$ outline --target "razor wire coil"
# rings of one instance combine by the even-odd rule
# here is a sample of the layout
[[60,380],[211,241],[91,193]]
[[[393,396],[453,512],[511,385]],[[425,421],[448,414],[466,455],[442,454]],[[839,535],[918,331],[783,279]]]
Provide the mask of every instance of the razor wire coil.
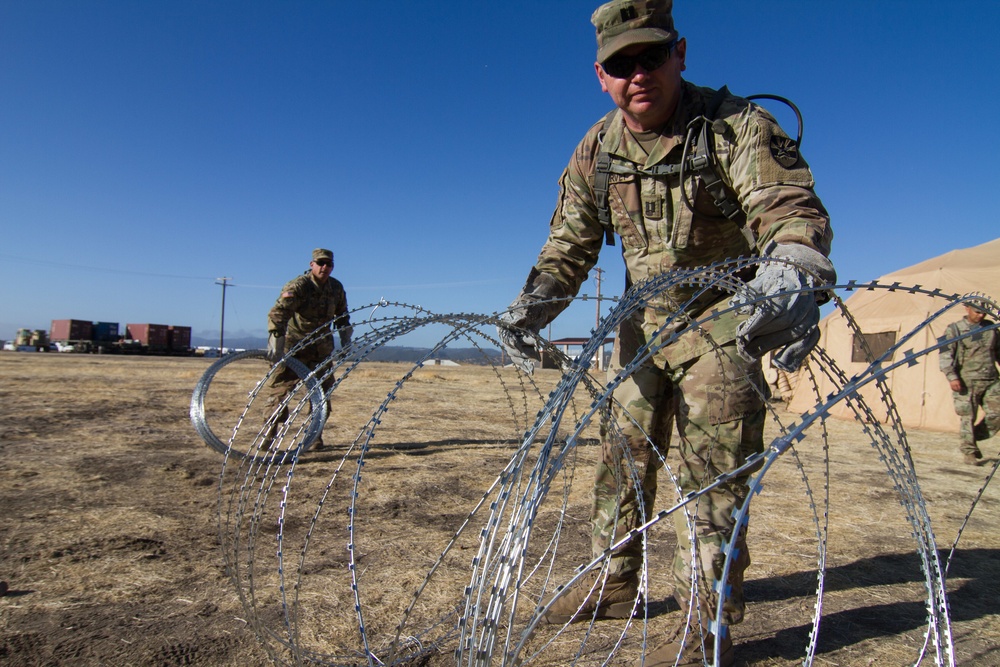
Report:
[[[987,296],[950,294],[916,285],[849,282],[800,292],[828,292],[869,359],[868,367],[850,377],[823,348],[815,348],[804,374],[818,402],[789,425],[765,400],[768,418],[777,425],[778,435],[759,455],[750,456],[741,467],[705,481],[697,492],[682,493],[677,476],[664,458],[663,469],[675,489],[671,507],[642,516],[642,524],[615,538],[610,548],[577,566],[568,579],[561,573],[576,456],[588,425],[600,424],[607,438],[619,437],[609,416],[616,387],[656,354],[686,334],[703,335],[703,327],[733,309],[724,307],[688,317],[683,309],[706,294],[735,294],[745,289],[737,274],[770,258],[749,258],[701,268],[677,270],[632,287],[597,325],[581,353],[572,360],[543,338],[540,344],[564,369],[556,387],[545,395],[531,375],[516,371],[516,382],[487,355],[486,348],[500,346],[492,330],[503,325],[500,314],[434,313],[419,307],[384,300],[355,310],[369,313],[348,348],[303,376],[308,395],[289,408],[293,416],[312,405],[313,418],[290,438],[308,443],[322,400],[314,401],[317,386],[332,381],[331,396],[355,375],[373,352],[423,327],[444,326],[449,330],[429,352],[399,377],[342,454],[304,523],[296,515],[294,478],[304,445],[285,458],[227,457],[223,464],[219,509],[219,532],[228,573],[253,628],[276,664],[402,665],[450,654],[457,666],[546,664],[547,656],[569,642],[575,646],[565,659],[572,664],[608,664],[626,651],[647,651],[650,604],[635,600],[637,615],[622,622],[609,640],[600,639],[592,617],[577,634],[567,626],[542,629],[539,622],[560,592],[595,570],[603,587],[609,555],[629,540],[641,537],[645,556],[649,530],[680,510],[691,521],[690,510],[706,492],[752,470],[750,492],[734,516],[734,536],[747,522],[752,500],[763,490],[765,478],[782,457],[790,456],[801,480],[816,546],[816,590],[803,665],[814,664],[822,619],[829,542],[830,458],[825,423],[835,405],[846,405],[855,416],[884,469],[909,525],[921,569],[927,618],[924,647],[913,659],[919,665],[928,649],[936,666],[956,664],[946,586],[947,569],[963,531],[998,468],[995,464],[975,497],[943,563],[897,407],[886,379],[894,369],[917,362],[952,341],[940,339],[922,349],[908,349],[918,333],[963,303],[976,300],[996,319],[998,308]],[[451,537],[414,587],[391,630],[368,613],[373,592],[366,589],[361,539],[369,524],[363,523],[364,468],[374,454],[374,440],[418,371],[448,344],[472,344],[488,362],[520,439],[494,480],[454,526]],[[314,649],[316,620],[307,601],[312,550],[322,548],[328,503],[340,492],[347,557],[345,590],[355,617],[355,646],[344,640],[335,651]],[[939,309],[876,358],[838,292],[861,290],[920,294],[942,301]],[[634,314],[663,303],[664,294],[679,287],[691,294],[630,362],[605,382],[592,375],[589,361],[610,334]],[[465,584],[450,605],[431,613],[425,599],[440,578],[456,569],[455,554],[467,550]],[[814,426],[819,428],[824,476],[819,498],[796,448]],[[716,652],[727,628],[698,617],[697,542],[692,540],[691,625],[715,634]],[[860,391],[872,385],[886,414],[884,425]],[[290,526],[305,524],[296,549],[290,547]],[[724,582],[735,555],[733,543],[725,545]],[[836,390],[820,397],[820,382],[832,383]],[[719,593],[714,617],[719,619],[726,595]],[[744,294],[750,303],[762,303],[768,297]],[[639,578],[645,585],[649,578],[645,559]],[[635,485],[639,480],[634,466],[625,472]],[[274,564],[266,566],[260,560],[270,550]],[[276,513],[271,496],[280,497]]]
[[[196,432],[200,435],[207,445],[219,453],[241,457],[247,456],[247,452],[237,451],[232,448],[233,439],[246,418],[247,412],[243,410],[233,427],[233,433],[228,442],[223,442],[213,431],[207,417],[205,403],[212,382],[222,369],[236,362],[251,359],[267,359],[267,352],[263,350],[246,350],[224,355],[208,367],[198,381],[192,394],[189,411],[189,417]],[[322,389],[316,379],[311,376],[309,368],[290,353],[282,362],[297,375],[307,388],[307,397],[311,410],[311,417],[298,449],[300,453],[309,449],[320,436],[327,414],[327,408]],[[273,366],[255,386],[249,395],[251,403],[277,368]],[[286,406],[287,402],[279,406],[277,411]]]

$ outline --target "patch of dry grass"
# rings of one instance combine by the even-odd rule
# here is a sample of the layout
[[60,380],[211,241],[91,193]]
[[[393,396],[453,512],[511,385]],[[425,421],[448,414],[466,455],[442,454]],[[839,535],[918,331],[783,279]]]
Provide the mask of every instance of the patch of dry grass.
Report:
[[[221,457],[199,441],[187,418],[191,391],[211,360],[0,353],[0,507],[0,576],[12,589],[0,602],[0,660],[6,664],[266,664],[270,661],[248,627],[249,619],[225,573],[218,535]],[[363,363],[345,379],[334,394],[332,416],[324,435],[330,451],[306,453],[293,472],[270,480],[269,500],[258,506],[258,485],[246,500],[247,511],[260,510],[253,575],[260,621],[278,632],[282,624],[275,538],[281,498],[287,498],[284,513],[289,574],[296,573],[303,538],[312,531],[298,587],[301,643],[341,655],[359,643],[347,547],[354,538],[358,577],[368,629],[378,643],[386,640],[430,567],[511,456],[560,376],[551,370],[537,373],[538,388],[524,390],[515,372],[482,368],[426,367],[418,370],[379,411],[409,366]],[[818,430],[795,447],[819,510],[829,492],[829,557],[817,665],[900,665],[914,662],[925,632],[924,583],[908,521],[883,464],[856,423],[829,421],[829,480]],[[816,601],[817,535],[802,472],[788,453],[774,465],[752,507],[747,621],[734,629],[741,665],[800,665]],[[1000,665],[1000,607],[994,593],[1000,568],[1000,539],[996,535],[997,489],[992,485],[969,523],[948,576],[957,665]],[[953,435],[911,431],[909,444],[939,546],[949,548],[987,471],[962,465]],[[539,536],[565,518],[565,553],[589,551],[589,487],[598,451],[596,427],[591,425],[566,472],[572,474],[564,518],[558,504],[544,503],[537,519]],[[456,543],[410,620],[413,635],[444,615],[466,586],[480,522]],[[677,618],[667,607],[673,530],[665,524],[652,530],[650,600],[658,611],[649,624],[651,641]],[[267,366],[248,363],[219,376],[210,410],[217,434],[227,428]],[[582,664],[597,664],[617,638],[621,623],[596,624]],[[563,664],[587,628],[572,629],[535,664]],[[369,444],[359,482],[355,442],[373,416],[382,420]],[[349,536],[347,513],[357,480],[356,535]],[[232,478],[222,482],[222,513],[227,514]],[[451,655],[438,655],[427,664],[455,664]],[[580,395],[575,414],[585,410],[590,398]],[[637,655],[633,642],[622,655]],[[778,413],[786,425],[796,416]]]

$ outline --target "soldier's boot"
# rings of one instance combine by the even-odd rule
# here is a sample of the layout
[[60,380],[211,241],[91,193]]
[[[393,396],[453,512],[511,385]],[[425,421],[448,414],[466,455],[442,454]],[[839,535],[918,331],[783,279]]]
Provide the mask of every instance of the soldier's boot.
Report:
[[963,454],[963,459],[964,463],[975,466],[980,466],[985,462],[980,451],[976,450],[977,451],[965,451]]
[[[686,618],[670,633],[665,643],[643,657],[636,663],[637,667],[700,667],[707,665],[715,665],[714,634],[706,633],[702,644],[702,637],[697,627],[689,627]],[[720,640],[719,667],[730,667],[735,664],[734,650],[731,639],[724,637]]]
[[[325,450],[325,445],[323,437],[323,428],[321,428],[317,437],[311,448],[312,450],[317,452]],[[324,427],[325,429],[325,422]]]
[[[280,408],[280,409],[269,417],[267,428],[263,436],[261,444],[261,449],[267,451],[278,446],[276,440],[278,433],[284,425],[284,423],[288,417],[288,411],[287,406]],[[268,407],[276,402],[275,397],[268,398]]]
[[[326,422],[324,422],[323,426],[320,431],[314,443],[311,448],[314,451],[323,451],[325,448],[325,444],[323,438],[323,428],[325,428]],[[328,399],[326,403],[327,407],[327,414],[329,417],[331,406],[329,400]]]
[[262,438],[261,445],[261,449],[264,451],[270,451],[276,444],[275,439],[280,425],[276,423],[273,423],[269,425]]
[[551,624],[559,624],[609,618],[614,619],[630,618],[637,609],[641,613],[644,603],[638,588],[638,577],[636,572],[619,575],[607,575],[606,581],[601,581],[600,572],[595,570],[588,573],[572,585],[554,594],[557,599],[542,617],[543,622]]

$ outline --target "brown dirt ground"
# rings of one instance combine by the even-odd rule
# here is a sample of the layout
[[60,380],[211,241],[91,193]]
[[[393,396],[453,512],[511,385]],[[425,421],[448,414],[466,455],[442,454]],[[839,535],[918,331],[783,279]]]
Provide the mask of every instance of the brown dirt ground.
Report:
[[[220,483],[223,457],[203,444],[187,419],[191,392],[211,360],[1,352],[0,357],[0,577],[10,588],[0,600],[0,663],[8,665],[270,665],[275,641],[259,642],[253,627],[281,633],[274,537],[282,498],[286,549],[298,580],[300,642],[335,655],[355,645],[358,635],[348,577],[346,499],[356,479],[355,460],[348,456],[342,472],[334,476],[351,442],[409,365],[363,364],[335,396],[325,451],[306,453],[289,478],[230,465]],[[443,546],[505,465],[543,399],[530,393],[512,411],[505,398],[521,396],[515,373],[503,371],[508,393],[488,368],[429,367],[418,370],[388,406],[358,485],[355,550],[369,633],[374,639],[388,635]],[[858,424],[830,420],[830,489],[825,488],[823,449],[816,427],[796,448],[816,501],[830,493],[828,573],[816,665],[913,665],[926,629],[922,575],[910,529],[885,467]],[[816,534],[801,473],[787,453],[765,477],[764,491],[754,500],[750,536],[753,564],[748,573],[746,622],[734,628],[739,664],[774,667],[801,664],[816,601]],[[1000,540],[995,529],[999,490],[992,484],[966,527],[947,580],[957,665],[1000,665]],[[961,464],[952,434],[909,432],[912,454],[939,546],[949,548],[988,472]],[[592,428],[576,452],[575,482],[569,495],[563,550],[586,554],[589,472],[598,450]],[[250,360],[217,376],[218,397],[205,403],[215,431],[223,436],[265,367]],[[664,576],[674,538],[668,526],[651,532],[655,553],[649,590],[652,641],[677,617],[670,609],[670,585]],[[414,610],[412,628],[439,617],[438,603],[466,584],[474,538],[457,542],[434,583],[443,595]],[[597,624],[584,664],[599,664],[600,641],[614,641],[614,622]],[[537,520],[541,534],[560,513],[546,504]],[[553,371],[539,373],[543,397],[559,378]],[[455,664],[450,654],[429,657],[425,665]],[[637,656],[635,644],[623,648],[621,665]],[[226,557],[239,575],[240,588],[227,576]],[[299,566],[298,550],[309,534],[309,551]],[[536,664],[569,664],[556,656]],[[797,417],[778,412],[786,426]],[[321,501],[325,510],[311,522]]]

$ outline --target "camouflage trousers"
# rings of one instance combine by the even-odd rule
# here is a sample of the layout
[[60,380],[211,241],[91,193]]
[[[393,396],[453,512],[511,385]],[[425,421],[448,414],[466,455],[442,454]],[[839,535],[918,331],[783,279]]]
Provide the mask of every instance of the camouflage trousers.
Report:
[[[606,427],[602,445],[602,459],[596,470],[592,511],[592,547],[596,557],[652,516],[657,490],[657,477],[676,425],[679,453],[678,483],[682,494],[695,492],[714,479],[741,466],[748,456],[763,450],[764,403],[759,390],[764,383],[759,362],[749,363],[738,356],[733,342],[672,369],[647,362],[615,389],[611,423]],[[723,570],[726,546],[731,540],[736,551],[727,577],[729,595],[723,606],[723,622],[730,625],[742,621],[744,610],[743,575],[750,562],[744,531],[734,536],[734,512],[741,507],[748,493],[748,473],[732,479],[697,498],[673,514],[678,539],[673,562],[674,597],[686,608],[694,583],[701,612],[714,619]],[[633,536],[613,552],[610,565],[612,574],[621,574],[639,570],[643,561],[643,536]],[[627,325],[623,325],[617,338],[609,376],[614,375],[633,354]],[[692,568],[692,547],[690,526],[693,526],[698,568]],[[666,501],[669,507],[678,501],[673,494]]]
[[[269,406],[278,406],[295,391],[301,380],[295,372],[282,363],[269,380],[267,392]],[[307,347],[292,356],[311,370],[318,368],[326,361],[328,356],[324,350],[313,347]],[[286,420],[289,414],[289,404],[294,405],[294,398],[281,408],[280,413],[276,415],[268,431],[268,436],[272,437]],[[332,373],[322,381],[323,393],[328,396],[335,379]],[[305,398],[304,390],[299,389],[299,396]],[[328,417],[330,412],[330,401],[327,397]]]
[[[960,392],[953,392],[955,410],[960,419],[959,446],[961,452],[976,454],[979,450],[976,441],[985,440],[1000,432],[1000,380],[984,381],[971,380],[965,383],[965,389]],[[984,417],[983,422],[977,424],[980,408]]]

